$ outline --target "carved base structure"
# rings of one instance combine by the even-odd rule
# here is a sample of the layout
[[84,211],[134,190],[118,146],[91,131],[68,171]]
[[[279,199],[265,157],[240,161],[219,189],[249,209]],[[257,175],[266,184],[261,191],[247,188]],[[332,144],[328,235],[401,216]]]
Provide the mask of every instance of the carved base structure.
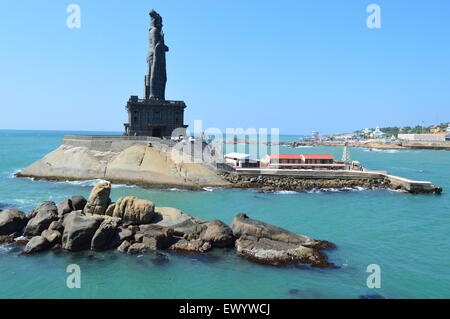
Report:
[[140,99],[136,96],[131,96],[126,106],[128,113],[128,123],[124,123],[125,129],[125,135],[130,136],[142,136],[165,137],[185,135],[186,131],[187,125],[184,125],[184,110],[187,105],[182,101],[160,100],[154,99]]

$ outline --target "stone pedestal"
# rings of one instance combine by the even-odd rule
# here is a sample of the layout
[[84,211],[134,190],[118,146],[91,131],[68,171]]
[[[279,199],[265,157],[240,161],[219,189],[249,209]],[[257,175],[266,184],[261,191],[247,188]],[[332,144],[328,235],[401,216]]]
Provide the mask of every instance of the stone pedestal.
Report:
[[131,96],[126,106],[128,113],[128,123],[124,123],[125,129],[125,135],[132,136],[141,136],[166,137],[185,135],[187,125],[184,125],[184,109],[186,108],[186,104],[182,101],[161,100],[153,99],[140,99],[136,96]]

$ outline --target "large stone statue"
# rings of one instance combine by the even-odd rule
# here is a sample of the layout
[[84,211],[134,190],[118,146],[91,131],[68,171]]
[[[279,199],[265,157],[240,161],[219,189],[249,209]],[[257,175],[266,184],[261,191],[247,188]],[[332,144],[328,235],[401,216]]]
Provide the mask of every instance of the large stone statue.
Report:
[[166,70],[166,61],[165,54],[169,49],[164,42],[164,34],[162,30],[162,17],[155,11],[153,10],[149,13],[151,18],[151,27],[149,31],[149,50],[147,59],[148,65],[148,74],[145,78],[145,99],[152,99],[165,100],[165,88],[167,79]]
[[140,99],[134,95],[129,98],[126,106],[128,114],[128,122],[124,124],[126,136],[138,136],[167,137],[186,135],[186,131],[187,125],[184,124],[184,109],[187,107],[184,101],[165,100],[165,90],[167,78],[166,71],[166,61],[165,54],[169,49],[164,42],[164,34],[162,30],[162,18],[158,13],[153,10],[150,12],[151,22],[151,27],[149,31],[149,47],[147,60],[148,64],[148,68],[146,72],[145,81],[144,99]]

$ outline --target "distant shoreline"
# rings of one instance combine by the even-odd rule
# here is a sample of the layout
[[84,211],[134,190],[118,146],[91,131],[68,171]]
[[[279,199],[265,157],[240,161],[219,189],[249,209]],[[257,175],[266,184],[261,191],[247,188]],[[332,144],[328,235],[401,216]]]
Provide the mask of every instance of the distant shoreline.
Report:
[[[380,149],[393,150],[413,150],[417,149],[430,150],[443,150],[450,151],[450,142],[411,142],[407,141],[396,143],[368,142],[348,141],[348,147],[355,148]],[[226,144],[259,144],[274,145],[285,146],[293,148],[300,147],[314,147],[318,146],[341,147],[345,146],[346,141],[289,141],[273,143],[269,142],[259,143],[257,141],[240,139],[226,141]]]

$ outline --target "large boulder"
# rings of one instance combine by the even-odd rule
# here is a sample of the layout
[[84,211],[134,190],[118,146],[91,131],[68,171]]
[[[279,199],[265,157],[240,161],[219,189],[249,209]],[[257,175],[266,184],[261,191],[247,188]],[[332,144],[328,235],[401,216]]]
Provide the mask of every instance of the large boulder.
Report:
[[54,221],[49,225],[48,230],[55,230],[62,234],[64,230],[64,228],[62,220],[56,220],[58,221]]
[[31,254],[40,252],[45,250],[49,248],[50,247],[50,243],[49,242],[45,237],[41,236],[34,236],[26,245],[23,251],[23,254]]
[[71,212],[74,210],[71,199],[67,199],[57,205],[58,213],[59,216],[62,216]]
[[124,224],[147,224],[151,221],[154,216],[154,209],[155,207],[153,202],[132,196],[119,198],[115,204],[112,216],[115,217],[121,218]]
[[114,243],[115,236],[118,231],[118,227],[120,223],[120,219],[116,218],[106,218],[100,225],[96,231],[91,241],[91,250],[104,250],[110,248]]
[[77,211],[78,210],[83,210],[85,207],[87,203],[87,200],[82,196],[72,196],[71,200],[72,204],[73,210]]
[[41,234],[45,229],[47,229],[52,222],[58,220],[58,209],[56,205],[53,201],[45,201],[35,208],[28,216],[29,220],[26,226],[25,231],[25,235],[32,235],[36,236]]
[[200,253],[205,252],[214,247],[233,247],[235,239],[232,232],[231,228],[219,220],[215,220],[210,222],[185,213],[175,208],[169,207],[155,207],[155,216],[151,224],[173,229],[173,237],[171,240],[173,243],[169,248],[173,250],[185,252],[196,252]]
[[11,209],[7,209],[0,212],[0,235],[8,235],[16,232],[20,232],[24,228],[27,223],[27,219],[24,213],[20,211]]
[[84,215],[81,211],[74,211],[69,214],[64,220],[64,230],[62,238],[62,248],[72,251],[78,251],[88,249],[90,248],[92,239],[101,222],[99,219],[89,216]]
[[166,227],[155,225],[149,224],[151,225],[142,225],[139,227],[139,231],[137,235],[141,235],[141,241],[145,244],[152,249],[165,249],[169,247],[174,241],[173,234],[173,229]]
[[90,194],[89,198],[84,208],[84,212],[88,214],[97,214],[101,215],[105,214],[106,210],[111,202],[110,198],[111,186],[110,182],[104,181],[106,182],[101,182],[96,184],[92,190]]
[[47,229],[42,232],[41,236],[45,238],[49,242],[49,246],[52,247],[58,244],[61,244],[62,236],[60,232],[56,230]]
[[232,229],[226,224],[219,220],[214,220],[205,224],[206,228],[200,235],[200,239],[210,243],[212,247],[220,247],[218,248],[232,247],[234,246],[235,240]]
[[328,262],[326,255],[319,250],[335,247],[334,245],[325,241],[316,240],[306,236],[295,234],[286,230],[264,222],[252,219],[244,214],[238,214],[233,221],[232,226],[233,234],[237,239],[235,243],[238,255],[253,261],[275,265],[293,263],[300,263],[307,264],[318,267],[330,267],[334,264]]
[[151,223],[161,226],[168,227],[173,227],[181,224],[189,220],[195,223],[202,223],[207,221],[205,221],[185,213],[178,209],[171,207],[155,207],[155,215]]
[[109,248],[115,248],[121,245],[124,241],[128,240],[132,240],[135,234],[133,230],[119,226],[114,234],[114,236],[109,246]]

